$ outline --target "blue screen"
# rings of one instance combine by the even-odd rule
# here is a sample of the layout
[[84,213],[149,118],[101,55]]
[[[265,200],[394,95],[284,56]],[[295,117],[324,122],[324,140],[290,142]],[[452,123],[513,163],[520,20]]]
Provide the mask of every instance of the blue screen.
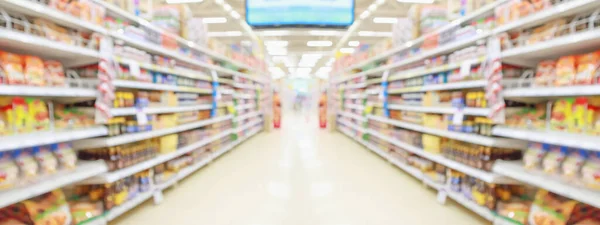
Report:
[[326,26],[343,27],[350,26],[354,20],[354,0],[246,0],[246,19],[248,24],[255,27],[290,26]]

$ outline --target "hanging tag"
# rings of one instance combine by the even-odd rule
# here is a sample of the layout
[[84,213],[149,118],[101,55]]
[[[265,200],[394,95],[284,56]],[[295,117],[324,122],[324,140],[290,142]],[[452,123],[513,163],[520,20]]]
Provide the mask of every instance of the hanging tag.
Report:
[[138,123],[138,125],[146,125],[148,123],[148,119],[147,115],[142,108],[138,108],[137,111],[136,115],[136,119]]
[[453,115],[452,120],[452,124],[455,125],[461,125],[463,124],[464,116],[464,111],[463,113],[462,109],[457,109],[455,113]]
[[153,195],[153,199],[155,204],[160,204],[164,199],[164,195],[163,197],[162,191],[155,191]]
[[471,64],[472,64],[471,60],[467,60],[463,62],[462,63],[460,69],[460,76],[462,77],[466,77],[470,75],[471,69]]
[[442,190],[439,191],[437,195],[437,199],[438,203],[442,204],[442,205],[446,203],[447,195],[446,191],[442,189]]
[[138,63],[134,61],[131,61],[129,64],[129,71],[131,76],[136,77],[140,77],[141,75],[141,71],[140,67]]

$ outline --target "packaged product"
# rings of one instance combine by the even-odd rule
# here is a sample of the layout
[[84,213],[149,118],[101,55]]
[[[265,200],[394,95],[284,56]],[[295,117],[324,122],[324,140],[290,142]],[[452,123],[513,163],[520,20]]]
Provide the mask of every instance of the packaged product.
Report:
[[31,181],[37,177],[39,170],[39,166],[37,162],[33,156],[33,152],[32,149],[26,149],[24,150],[15,150],[13,153],[13,158],[19,168],[21,178],[27,181]]
[[501,217],[506,218],[512,221],[518,222],[520,224],[527,224],[527,217],[528,219],[532,201],[519,200],[521,201],[501,202],[497,203],[497,212]]
[[594,77],[600,72],[598,69],[600,65],[600,51],[594,52],[577,56],[577,72],[575,78],[575,84],[584,85],[588,85],[594,83]]
[[65,73],[64,74],[64,69],[61,63],[57,61],[56,61],[49,60],[44,62],[44,66],[45,72],[44,76],[50,86],[64,86],[66,82]]
[[581,169],[585,163],[588,157],[588,153],[584,150],[572,150],[569,154],[564,161],[562,165],[562,170],[563,178],[568,182],[572,183],[577,181],[580,179]]
[[67,169],[75,169],[77,161],[77,155],[75,151],[72,147],[70,143],[61,143],[57,144],[52,144],[50,147],[52,152],[56,157],[60,163],[61,167]]
[[83,222],[90,220],[103,214],[104,210],[103,202],[99,201],[92,201],[88,199],[79,199],[77,200],[69,200],[69,206],[70,212],[73,220],[73,224],[80,224]]
[[560,57],[557,63],[556,70],[556,76],[555,85],[558,86],[567,86],[573,84],[575,76],[577,69],[576,64],[576,60],[575,56],[562,56],[564,57]]
[[75,40],[69,35],[69,31],[68,30],[49,21],[41,19],[36,19],[33,21],[35,26],[36,25],[40,27],[42,31],[42,35],[49,39],[71,45],[75,45]]
[[600,152],[590,152],[588,160],[586,161],[581,169],[581,179],[584,185],[589,188],[597,190],[600,190]]
[[12,84],[21,85],[26,84],[27,80],[25,74],[23,73],[22,58],[20,55],[15,54],[7,52],[0,51],[0,68],[5,76],[5,84]]
[[16,224],[39,225],[72,225],[72,219],[64,193],[59,189],[24,201],[16,204],[0,209],[0,224]]
[[536,194],[533,204],[532,203],[530,214],[528,220],[528,225],[545,225],[549,224],[556,225],[579,224],[596,224],[600,223],[600,209],[584,204],[578,202],[555,194],[542,189],[540,189]]
[[25,119],[26,123],[27,131],[29,132],[49,129],[50,122],[48,110],[45,103],[39,99],[30,98],[26,98],[25,100],[27,104],[27,115]]
[[45,174],[52,174],[56,172],[57,170],[58,165],[58,161],[57,159],[52,152],[50,148],[50,146],[43,146],[41,147],[34,147],[32,150],[34,157],[39,165],[40,169],[40,173]]
[[542,164],[544,172],[550,174],[555,174],[559,173],[563,162],[568,154],[568,148],[563,146],[553,146],[555,145],[551,146],[549,151],[546,155],[543,160],[543,164]]
[[551,84],[553,84],[552,83],[556,77],[556,61],[552,60],[546,60],[539,63],[537,69],[535,77],[535,84],[539,86],[547,86]]
[[574,120],[573,111],[572,111],[575,100],[574,98],[563,98],[565,99],[560,99],[555,102],[553,106],[550,124],[552,129],[562,131],[566,131],[570,127],[574,127]]
[[541,168],[541,163],[549,149],[550,146],[548,144],[544,144],[531,142],[525,153],[523,157],[524,167],[529,170],[533,169],[537,169]]
[[16,185],[19,178],[19,169],[18,167],[13,160],[12,155],[8,152],[0,152],[0,190],[8,189],[13,187]]
[[24,64],[23,66],[24,70],[24,74],[25,74],[27,79],[27,83],[30,85],[37,86],[45,86],[46,82],[44,76],[44,64],[41,58],[34,56],[24,56],[23,59]]

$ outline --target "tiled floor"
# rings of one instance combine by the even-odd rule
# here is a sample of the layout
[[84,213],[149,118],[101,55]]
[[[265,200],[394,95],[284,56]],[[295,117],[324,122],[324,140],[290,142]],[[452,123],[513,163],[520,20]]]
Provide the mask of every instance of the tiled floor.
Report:
[[435,192],[426,188],[418,181],[390,164],[340,133],[317,129],[317,121],[306,122],[303,116],[286,115],[282,129],[259,134],[183,181],[178,186],[167,191],[161,204],[154,205],[149,201],[111,223],[117,225],[139,224],[144,225],[351,225],[431,224],[454,224],[466,225],[487,224],[484,220],[450,200],[444,205],[437,204]]

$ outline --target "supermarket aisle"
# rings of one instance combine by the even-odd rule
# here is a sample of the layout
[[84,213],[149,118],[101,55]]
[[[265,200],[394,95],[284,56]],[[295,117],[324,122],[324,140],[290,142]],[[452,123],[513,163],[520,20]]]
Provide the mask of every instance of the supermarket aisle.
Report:
[[177,187],[167,192],[163,204],[155,205],[150,201],[118,219],[114,225],[127,225],[131,224],[158,225],[170,224],[185,225],[207,224],[214,225],[379,225],[402,224],[485,224],[484,220],[449,200],[446,206],[437,203],[434,192],[426,189],[419,182],[340,133],[317,129],[316,121],[306,124],[303,116],[288,114],[284,116],[283,129],[256,136],[184,181]]

